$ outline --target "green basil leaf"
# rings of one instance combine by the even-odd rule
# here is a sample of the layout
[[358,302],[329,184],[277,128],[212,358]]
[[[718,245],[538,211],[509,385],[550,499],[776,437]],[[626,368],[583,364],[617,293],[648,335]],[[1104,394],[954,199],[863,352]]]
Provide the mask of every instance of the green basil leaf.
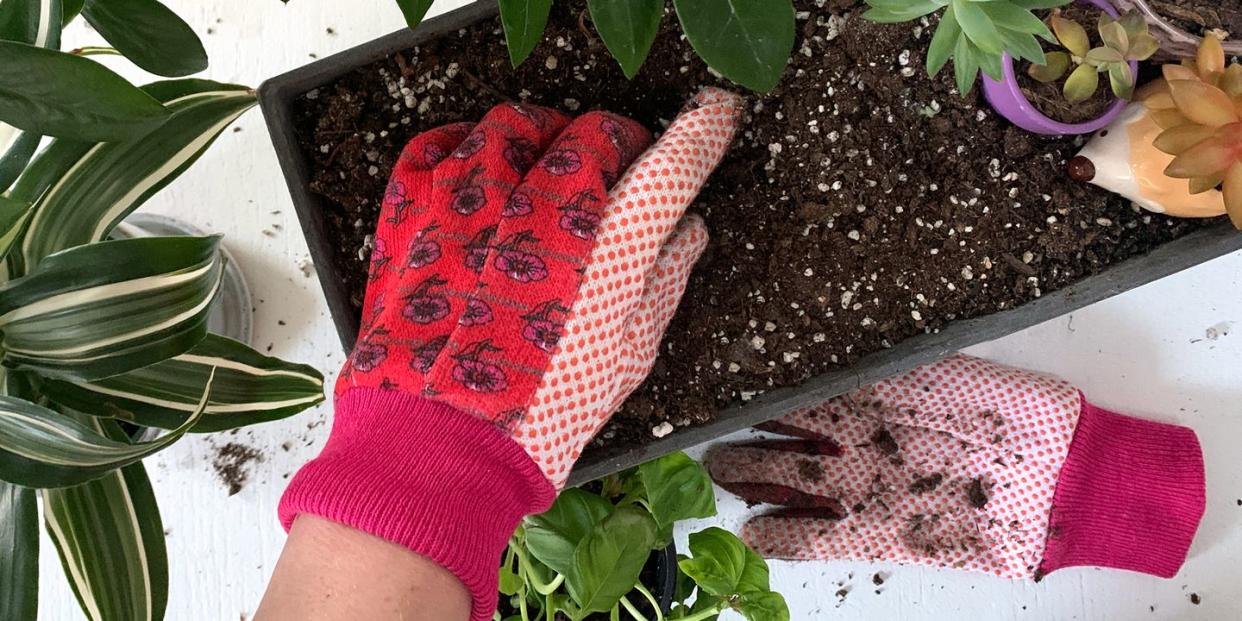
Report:
[[509,596],[518,595],[522,588],[523,582],[515,572],[510,567],[501,567],[499,577],[499,585],[498,589],[501,594]]
[[499,5],[501,20],[506,36],[506,41],[512,65],[516,68],[533,52],[543,37],[553,0],[499,0]]
[[188,418],[186,424],[155,440],[135,444],[101,431],[116,426],[113,421],[55,411],[19,398],[0,395],[0,478],[11,483],[28,487],[46,488],[74,486],[103,477],[165,448],[180,438],[201,417],[207,398],[206,391],[200,402],[198,411]]
[[47,257],[28,275],[0,288],[0,344],[6,365],[32,370],[48,378],[91,381],[132,371],[184,353],[205,338],[208,309],[218,289],[223,270],[218,237],[156,237],[104,242],[70,249]]
[[396,0],[398,6],[402,12],[408,26],[411,29],[416,28],[424,18],[435,0]]
[[124,142],[94,145],[40,194],[31,223],[21,242],[23,264],[30,267],[47,255],[60,250],[105,239],[115,226],[150,197],[174,180],[200,157],[224,129],[256,103],[253,92],[245,87],[202,80],[185,79],[152,83],[142,88],[158,100],[165,102],[172,115],[159,129],[136,139]]
[[674,0],[674,4],[685,35],[695,50],[709,66],[727,78],[752,90],[763,92],[771,91],[779,82],[792,54],[795,37],[795,13],[791,0]]
[[684,453],[679,452],[642,464],[638,469],[638,475],[644,486],[651,513],[660,528],[671,527],[675,522],[687,519],[713,517],[716,513],[716,504],[711,478],[703,467]]
[[[159,509],[146,472],[141,464],[136,463],[121,470],[114,470],[101,478],[75,487],[42,491],[46,530],[58,553],[66,576],[86,617],[94,621],[159,621],[164,618],[168,587],[168,561]],[[83,416],[83,423],[119,442],[124,440],[124,434],[112,421],[91,421]]]
[[614,510],[612,504],[599,496],[575,488],[564,490],[547,512],[525,518],[526,547],[534,557],[559,574],[568,575],[573,568],[575,551],[582,540]]
[[770,590],[770,574],[769,569],[764,559],[755,552],[733,534],[729,533],[733,540],[731,545],[740,546],[744,551],[744,561],[741,574],[735,591],[743,594],[754,592],[765,592]]
[[208,378],[214,378],[204,415],[190,432],[213,432],[284,418],[323,402],[323,376],[311,367],[266,356],[235,340],[210,334],[204,340],[185,353],[147,367],[92,382],[43,381],[42,392],[53,401],[85,413],[113,417],[143,426],[170,429],[180,426],[196,409]]
[[680,569],[694,580],[701,590],[713,595],[723,597],[731,597],[739,592],[738,587],[747,564],[746,547],[731,533],[715,526],[689,535],[689,545],[692,557],[678,562]]
[[605,45],[621,66],[626,77],[631,79],[635,76],[649,54],[657,35],[664,10],[664,0],[589,0],[588,6],[592,20]]
[[203,71],[208,67],[208,58],[201,42],[190,26],[175,13],[157,0],[86,0],[81,14],[110,44],[141,68],[153,74],[168,77],[180,77]]
[[37,617],[39,536],[38,531],[38,513],[36,505],[36,494],[34,490],[0,482],[0,618],[13,621],[35,621]]
[[594,528],[579,544],[574,554],[574,569],[566,575],[566,586],[571,596],[579,605],[583,613],[607,612],[617,605],[621,598],[632,590],[651,552],[656,539],[656,526],[654,520],[641,508],[631,505],[619,508]]
[[770,591],[756,591],[742,594],[734,605],[735,609],[749,621],[790,621],[790,612],[785,599],[781,594]]
[[110,70],[86,58],[16,42],[0,41],[0,57],[6,60],[0,64],[0,119],[21,129],[43,135],[101,142],[125,140],[150,132],[166,120],[170,113],[157,101]]

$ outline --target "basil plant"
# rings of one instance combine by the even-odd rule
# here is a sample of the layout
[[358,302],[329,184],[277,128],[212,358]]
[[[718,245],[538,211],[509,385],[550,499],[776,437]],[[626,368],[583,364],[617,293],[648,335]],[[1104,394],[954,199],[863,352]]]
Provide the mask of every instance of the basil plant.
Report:
[[[108,241],[114,226],[194,163],[224,129],[256,103],[251,88],[186,78],[208,66],[202,44],[186,24],[157,0],[0,0],[0,309],[0,620],[36,620],[40,521],[45,526],[85,616],[93,621],[158,621],[165,616],[169,569],[160,515],[142,459],[174,443],[186,433],[218,431],[292,415],[322,401],[322,376],[312,368],[264,356],[241,343],[206,332],[207,313],[220,286],[224,264],[217,237],[150,237]],[[60,51],[61,29],[80,14],[111,46]],[[89,57],[96,54],[119,54],[146,71],[169,79],[136,87]],[[147,428],[165,431],[148,440]]]
[[689,555],[679,555],[675,566],[665,570],[676,572],[673,591],[660,593],[642,581],[644,568],[672,543],[674,523],[687,519],[713,517],[717,510],[711,480],[703,467],[683,453],[675,453],[578,489],[566,489],[547,512],[526,518],[509,543],[500,572],[500,609],[495,616],[496,621],[592,620],[597,619],[636,621],[714,621],[720,613],[732,609],[749,621],[789,621],[790,614],[784,597],[771,590],[767,563],[732,533],[713,527],[689,535]]

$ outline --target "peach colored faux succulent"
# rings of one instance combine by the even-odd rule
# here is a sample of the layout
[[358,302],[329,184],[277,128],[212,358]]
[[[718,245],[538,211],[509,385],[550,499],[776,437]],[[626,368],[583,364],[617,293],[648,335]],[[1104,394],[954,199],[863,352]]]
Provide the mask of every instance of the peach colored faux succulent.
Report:
[[1164,172],[1170,177],[1188,180],[1191,194],[1204,192],[1220,186],[1223,192],[1226,209],[1236,227],[1242,230],[1242,64],[1226,65],[1224,50],[1219,39],[1209,36],[1204,39],[1195,59],[1163,66],[1163,77],[1144,87],[1139,95],[1162,130],[1153,143],[1156,148],[1175,157]]

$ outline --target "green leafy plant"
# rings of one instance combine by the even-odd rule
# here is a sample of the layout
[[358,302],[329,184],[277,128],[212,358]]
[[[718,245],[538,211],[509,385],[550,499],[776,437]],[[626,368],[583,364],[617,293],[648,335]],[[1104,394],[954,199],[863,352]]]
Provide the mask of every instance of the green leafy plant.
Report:
[[715,527],[689,535],[689,555],[681,555],[677,564],[677,590],[671,612],[663,613],[654,593],[640,581],[640,574],[653,552],[666,549],[672,541],[674,523],[684,519],[712,517],[717,511],[711,480],[702,466],[682,453],[676,453],[606,479],[592,490],[567,489],[547,512],[526,519],[511,540],[500,570],[501,600],[517,613],[502,618],[507,621],[568,619],[578,621],[600,614],[614,620],[624,617],[636,621],[701,621],[713,619],[725,610],[734,610],[750,621],[789,621],[789,612],[783,597],[771,590],[766,562],[730,532]]
[[880,23],[895,23],[909,21],[942,11],[939,22],[928,48],[926,62],[928,74],[934,77],[953,59],[956,87],[963,96],[970,92],[980,70],[995,80],[1003,79],[1002,59],[1004,54],[1036,64],[1046,64],[1045,54],[1037,38],[1054,42],[1048,26],[1032,12],[1066,5],[1071,0],[865,0],[871,8],[862,17]]
[[[150,237],[108,241],[114,226],[193,164],[225,128],[256,103],[251,88],[196,79],[172,79],[137,87],[88,57],[100,54],[122,55],[149,72],[177,78],[207,67],[202,45],[189,27],[157,0],[0,0],[0,185],[0,475],[0,620],[34,621],[37,612],[39,495],[43,521],[83,611],[94,621],[156,621],[164,618],[168,585],[168,562],[158,507],[141,460],[189,433],[217,431],[288,416],[323,401],[322,377],[315,369],[265,356],[236,341],[207,333],[206,320],[225,268],[217,237]],[[113,46],[60,52],[61,28],[80,14]],[[168,431],[151,440],[147,429]]]
[[1031,63],[1027,73],[1034,79],[1044,83],[1054,83],[1069,74],[1062,88],[1067,103],[1078,103],[1091,98],[1099,87],[1099,73],[1107,73],[1112,91],[1117,97],[1128,100],[1133,96],[1136,79],[1129,62],[1149,59],[1159,48],[1159,42],[1149,33],[1147,23],[1138,11],[1130,10],[1118,20],[1102,13],[1099,19],[1098,30],[1102,44],[1092,49],[1087,32],[1078,22],[1062,17],[1058,11],[1049,16],[1049,24],[1065,51],[1057,51],[1046,54],[1046,62],[1042,64]]
[[[725,77],[745,87],[762,92],[770,91],[778,84],[792,53],[795,36],[795,16],[792,0],[672,0],[673,5],[682,29],[693,48],[710,67]],[[665,0],[587,0],[589,15],[605,45],[630,79],[634,77],[650,52],[665,12]],[[501,18],[511,62],[516,67],[529,58],[543,37],[554,0],[498,0]],[[435,0],[397,0],[409,27],[418,27]]]

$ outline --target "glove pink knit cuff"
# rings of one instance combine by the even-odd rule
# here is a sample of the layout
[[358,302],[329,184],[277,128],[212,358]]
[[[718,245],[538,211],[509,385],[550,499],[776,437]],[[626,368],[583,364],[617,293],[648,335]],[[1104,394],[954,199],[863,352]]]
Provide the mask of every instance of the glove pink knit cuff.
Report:
[[1183,563],[1205,509],[1204,467],[1200,445],[1194,432],[1187,428],[1123,416],[1088,404],[1084,397],[1082,411],[1067,458],[1056,485],[1048,539],[1040,568],[1041,575],[1071,566],[1097,566],[1129,570],[1168,578],[1175,575]]
[[473,597],[472,621],[490,621],[498,599],[498,572],[501,554],[522,517],[545,510],[553,502],[556,492],[522,448],[492,425],[445,405],[393,390],[355,388],[338,398],[332,432],[322,453],[298,471],[282,498],[279,509],[280,522],[288,530],[299,513],[310,513],[370,533],[432,559],[458,577]]

